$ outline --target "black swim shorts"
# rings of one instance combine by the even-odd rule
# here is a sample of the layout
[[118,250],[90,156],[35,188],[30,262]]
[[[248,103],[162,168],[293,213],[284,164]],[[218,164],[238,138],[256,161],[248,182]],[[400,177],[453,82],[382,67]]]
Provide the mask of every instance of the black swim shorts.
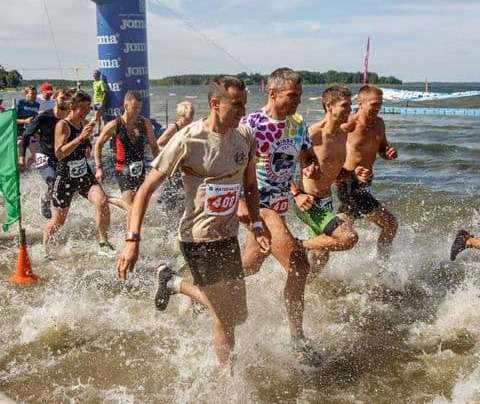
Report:
[[381,206],[380,202],[376,200],[370,191],[370,184],[364,185],[355,180],[350,180],[337,185],[337,195],[341,203],[338,210],[338,213],[344,213],[357,219],[369,214]]
[[141,185],[144,181],[145,177],[145,171],[143,171],[141,175],[137,176],[133,176],[128,173],[120,172],[115,171],[115,175],[120,188],[121,192],[131,191],[136,192]]
[[240,249],[237,237],[234,237],[218,241],[210,242],[180,242],[180,248],[186,262],[189,267],[193,277],[194,284],[203,287],[210,286],[222,280],[239,280],[244,278],[244,274],[241,259]]

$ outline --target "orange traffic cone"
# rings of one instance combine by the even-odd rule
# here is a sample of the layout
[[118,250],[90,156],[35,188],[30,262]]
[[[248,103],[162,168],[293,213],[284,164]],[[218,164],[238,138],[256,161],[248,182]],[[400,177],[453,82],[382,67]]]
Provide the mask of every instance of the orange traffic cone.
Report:
[[21,228],[20,242],[19,251],[16,268],[16,272],[13,276],[9,278],[9,282],[13,284],[18,284],[29,285],[34,284],[38,282],[38,276],[34,275],[31,268],[31,264],[28,256],[27,247],[25,239],[25,230]]

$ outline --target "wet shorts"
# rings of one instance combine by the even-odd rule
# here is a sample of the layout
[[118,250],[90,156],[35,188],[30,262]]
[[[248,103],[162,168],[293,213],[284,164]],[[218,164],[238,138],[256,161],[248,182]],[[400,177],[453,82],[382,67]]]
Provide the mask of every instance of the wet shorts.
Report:
[[360,218],[372,212],[381,206],[381,205],[370,192],[370,183],[364,185],[354,179],[337,185],[337,194],[341,204],[338,210],[339,213],[344,213],[355,218]]
[[128,173],[121,172],[115,171],[115,175],[120,188],[121,192],[131,191],[136,192],[141,185],[144,181],[145,177],[145,171],[143,171],[141,175],[137,176],[133,176]]
[[77,178],[71,178],[68,174],[62,175],[58,174],[56,177],[53,190],[52,199],[53,206],[57,208],[66,208],[70,206],[73,197],[76,191],[82,196],[86,198],[88,197],[88,192],[92,186],[99,183],[89,168],[87,174]]
[[237,237],[211,242],[180,242],[180,248],[186,262],[189,267],[193,277],[194,284],[203,287],[210,286],[222,280],[239,280],[244,278],[244,274],[242,266],[240,250]]
[[308,225],[313,236],[324,234],[330,237],[333,233],[344,221],[334,214],[333,208],[332,197],[328,198],[316,198],[311,209],[305,212],[301,211],[294,203],[294,210],[296,214],[304,223]]

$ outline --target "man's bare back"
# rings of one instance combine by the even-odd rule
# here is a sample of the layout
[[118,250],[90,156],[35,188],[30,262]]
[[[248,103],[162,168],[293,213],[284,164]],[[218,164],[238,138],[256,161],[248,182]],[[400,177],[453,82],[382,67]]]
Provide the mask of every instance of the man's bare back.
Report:
[[319,178],[312,179],[302,178],[302,186],[306,193],[316,197],[323,198],[331,196],[331,187],[338,176],[345,162],[347,151],[347,132],[338,127],[332,127],[326,119],[325,119],[309,127],[309,134],[312,142],[314,154],[318,162],[319,168],[321,173]]

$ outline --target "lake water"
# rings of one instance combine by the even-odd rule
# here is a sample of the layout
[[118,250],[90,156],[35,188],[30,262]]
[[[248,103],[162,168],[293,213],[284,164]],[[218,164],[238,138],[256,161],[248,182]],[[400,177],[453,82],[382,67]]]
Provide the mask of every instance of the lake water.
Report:
[[[378,229],[363,220],[356,224],[361,241],[351,252],[335,253],[326,268],[306,290],[305,329],[325,358],[321,367],[311,368],[297,364],[291,354],[282,295],[284,276],[278,264],[268,259],[259,275],[248,279],[249,320],[238,329],[238,358],[233,376],[216,368],[211,344],[211,325],[206,312],[193,316],[185,298],[174,296],[166,312],[160,313],[153,306],[154,283],[153,270],[159,260],[169,258],[181,266],[181,259],[175,243],[179,211],[157,203],[160,192],[155,193],[146,216],[137,271],[125,285],[115,280],[115,259],[98,257],[92,207],[82,198],[75,199],[67,222],[55,242],[55,258],[49,262],[42,257],[41,230],[46,221],[38,214],[38,198],[45,186],[34,168],[22,176],[22,203],[32,265],[42,282],[36,287],[20,288],[5,283],[13,270],[18,247],[9,234],[0,238],[0,390],[14,400],[27,403],[436,403],[480,403],[480,251],[466,251],[453,263],[447,263],[451,241],[459,227],[480,233],[479,193],[480,183],[480,120],[473,118],[389,115],[384,117],[389,141],[398,149],[399,157],[396,161],[378,161],[375,167],[374,193],[399,218],[400,226],[391,259],[385,263],[377,260],[375,246]],[[152,115],[164,120],[160,107],[168,100],[169,116],[173,120],[175,103],[189,96],[200,116],[208,113],[205,87],[152,88]],[[319,101],[308,100],[321,94],[322,87],[306,87],[300,110],[310,124],[321,117]],[[119,251],[124,244],[125,214],[112,207],[111,240]],[[261,107],[265,97],[252,87],[249,97],[248,111]],[[295,235],[306,236],[305,230],[295,217],[288,218]],[[447,91],[478,89],[479,85],[448,86]],[[109,193],[120,194],[117,186],[112,180],[106,185]]]

